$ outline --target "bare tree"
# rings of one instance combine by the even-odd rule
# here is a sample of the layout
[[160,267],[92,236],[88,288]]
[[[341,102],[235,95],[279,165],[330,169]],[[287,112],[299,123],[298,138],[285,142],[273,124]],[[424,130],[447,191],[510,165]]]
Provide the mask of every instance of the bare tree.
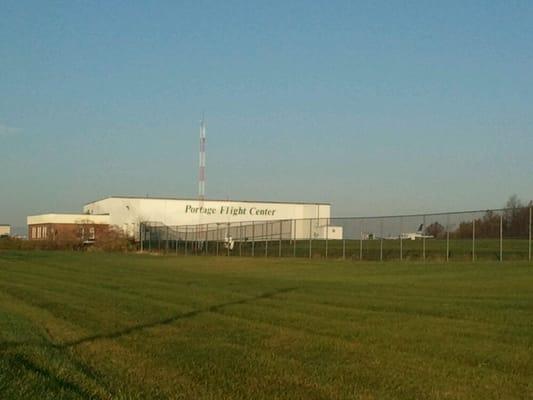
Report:
[[438,238],[444,235],[445,229],[443,225],[438,222],[433,222],[433,223],[427,226],[424,231],[425,235],[430,235],[436,238]]
[[528,226],[528,210],[521,201],[516,194],[513,194],[508,200],[506,204],[506,209],[504,218],[505,220],[505,228],[507,235],[514,236],[523,236],[527,234]]

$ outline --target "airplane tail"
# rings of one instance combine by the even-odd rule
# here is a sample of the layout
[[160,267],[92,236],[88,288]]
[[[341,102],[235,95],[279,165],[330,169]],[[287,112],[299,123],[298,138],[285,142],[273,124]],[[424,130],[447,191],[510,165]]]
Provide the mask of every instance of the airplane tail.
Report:
[[424,223],[420,224],[419,229],[418,227],[417,233],[422,233],[423,231],[424,224],[422,224]]

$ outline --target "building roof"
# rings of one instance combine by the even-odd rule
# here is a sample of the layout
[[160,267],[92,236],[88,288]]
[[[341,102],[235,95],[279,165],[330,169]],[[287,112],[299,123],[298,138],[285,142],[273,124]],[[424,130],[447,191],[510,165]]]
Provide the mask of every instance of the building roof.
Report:
[[48,214],[44,214],[29,216],[27,218],[27,225],[44,224],[88,224],[86,223],[95,224],[109,224],[109,214],[73,214],[52,213]]
[[[323,202],[307,202],[285,201],[275,201],[253,200],[244,200],[222,199],[207,199],[207,198],[203,200],[206,202],[223,202],[246,203],[264,203],[277,204],[318,205],[331,205],[331,203]],[[84,204],[87,205],[92,204],[101,201],[109,199],[127,199],[150,200],[169,200],[192,201],[199,201],[199,198],[190,198],[168,197],[127,196],[110,196]]]
[[12,225],[8,224],[0,224],[0,226],[5,227],[9,227]]

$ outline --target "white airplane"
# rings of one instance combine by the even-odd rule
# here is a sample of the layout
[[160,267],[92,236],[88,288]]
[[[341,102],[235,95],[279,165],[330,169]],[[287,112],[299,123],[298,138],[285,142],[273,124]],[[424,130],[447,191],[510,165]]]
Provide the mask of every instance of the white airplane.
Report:
[[400,238],[404,240],[413,240],[425,238],[434,238],[434,236],[432,235],[427,235],[423,234],[423,232],[424,224],[421,224],[416,232],[402,233],[400,234]]

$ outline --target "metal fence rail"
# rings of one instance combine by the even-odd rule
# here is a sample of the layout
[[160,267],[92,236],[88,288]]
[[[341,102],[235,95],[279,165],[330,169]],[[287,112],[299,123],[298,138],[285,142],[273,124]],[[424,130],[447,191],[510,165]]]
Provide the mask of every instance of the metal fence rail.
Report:
[[193,225],[168,226],[154,222],[140,223],[140,250],[189,255],[205,255],[327,258],[361,260],[440,260],[444,261],[459,260],[532,260],[532,223],[533,206],[529,207],[445,213],[371,217],[357,217],[234,222]]

